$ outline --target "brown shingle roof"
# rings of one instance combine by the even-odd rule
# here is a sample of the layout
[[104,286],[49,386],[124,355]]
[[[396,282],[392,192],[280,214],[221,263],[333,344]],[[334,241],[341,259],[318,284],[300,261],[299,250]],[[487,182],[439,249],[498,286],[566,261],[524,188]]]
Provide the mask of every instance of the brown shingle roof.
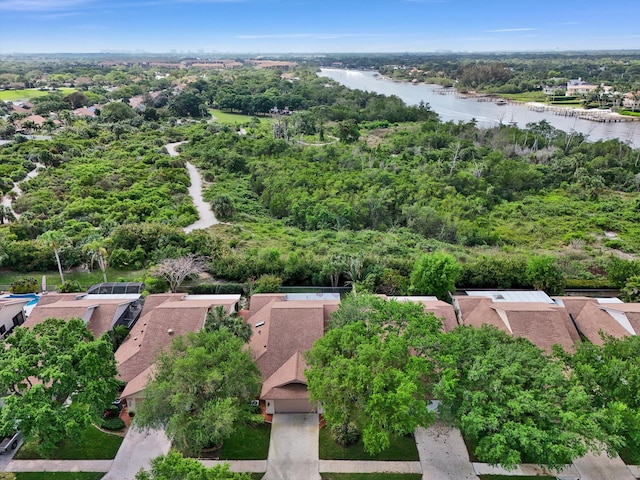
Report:
[[307,384],[304,372],[307,365],[301,352],[297,351],[275,372],[263,383],[260,398],[274,398],[271,393],[273,389],[280,388],[290,384],[300,384],[305,385]]
[[573,351],[575,342],[579,341],[579,335],[572,322],[565,308],[554,305],[540,302],[495,302],[489,297],[475,297],[455,296],[454,298],[459,307],[462,324],[479,327],[484,324],[492,325],[513,335],[526,338],[543,350],[550,351],[553,344],[560,344],[565,350]]
[[118,312],[132,301],[128,300],[118,299],[107,299],[91,300],[83,299],[77,300],[71,299],[67,296],[58,299],[58,301],[46,302],[55,299],[52,295],[43,305],[40,300],[27,319],[24,325],[30,328],[42,322],[47,318],[55,318],[68,320],[72,318],[80,318],[86,320],[88,329],[97,337],[110,330]]
[[584,297],[561,297],[559,298],[573,318],[578,329],[588,340],[597,345],[602,345],[603,341],[599,332],[618,338],[629,335],[629,332],[606,311],[609,310],[627,313],[625,314],[637,333],[640,326],[640,320],[634,327],[634,318],[640,319],[640,315],[635,312],[640,312],[640,304],[634,304],[610,303],[602,304],[598,303],[597,299]]
[[253,331],[250,343],[252,355],[260,370],[263,380],[263,393],[269,394],[269,398],[308,398],[304,376],[304,363],[302,354],[311,348],[314,342],[323,335],[331,313],[339,307],[339,300],[286,300],[286,296],[279,294],[252,295],[250,314],[248,321]]
[[117,350],[115,355],[120,378],[126,382],[131,381],[152,365],[160,352],[168,348],[175,337],[200,330],[204,324],[207,312],[216,305],[225,305],[230,312],[237,301],[227,298],[217,299],[213,296],[205,298],[194,296],[190,298],[179,295],[149,295],[145,301],[141,318],[137,322],[121,346]]

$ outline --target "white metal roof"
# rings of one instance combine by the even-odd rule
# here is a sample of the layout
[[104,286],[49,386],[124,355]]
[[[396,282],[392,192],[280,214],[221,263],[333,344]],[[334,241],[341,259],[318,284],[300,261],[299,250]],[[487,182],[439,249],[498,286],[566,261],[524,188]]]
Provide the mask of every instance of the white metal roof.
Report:
[[316,300],[340,300],[340,293],[287,293],[285,299],[287,301],[293,301]]
[[539,302],[551,304],[555,303],[545,292],[534,290],[527,291],[523,290],[502,290],[498,291],[466,291],[467,296],[482,297],[487,297],[492,298],[494,302]]

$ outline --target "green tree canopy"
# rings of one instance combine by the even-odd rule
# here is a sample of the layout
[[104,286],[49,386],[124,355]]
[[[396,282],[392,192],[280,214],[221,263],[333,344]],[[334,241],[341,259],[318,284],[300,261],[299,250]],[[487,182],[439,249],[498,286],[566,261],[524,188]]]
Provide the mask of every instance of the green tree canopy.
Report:
[[136,474],[135,480],[178,480],[182,479],[195,480],[251,480],[251,475],[247,473],[237,473],[230,471],[228,464],[221,464],[208,468],[196,459],[189,458],[185,458],[179,453],[175,451],[171,451],[166,455],[161,455],[151,460],[151,467],[150,471],[142,470]]
[[558,265],[555,258],[551,256],[537,256],[529,259],[526,269],[526,276],[528,280],[535,288],[543,291],[551,295],[556,294],[560,294],[564,289],[566,283],[563,272]]
[[[434,340],[439,335],[441,324],[434,316],[425,314],[421,305],[408,302],[396,302],[369,295],[360,295],[346,298],[337,312],[334,326],[306,353],[308,368],[305,373],[311,398],[322,402],[325,418],[330,426],[347,426],[353,422],[362,433],[365,450],[373,455],[389,447],[391,434],[411,434],[417,426],[427,426],[435,420],[427,407],[428,386],[433,374],[433,367],[426,357],[413,355],[412,351]],[[353,312],[358,312],[352,318],[348,318]]]
[[0,342],[0,391],[9,393],[0,412],[0,431],[6,433],[13,429],[17,420],[25,439],[37,442],[44,454],[62,440],[79,438],[82,431],[92,423],[98,423],[104,410],[116,397],[120,383],[116,379],[117,370],[110,342],[104,337],[95,339],[82,320],[77,318],[67,321],[50,318],[30,329],[18,326],[10,336]]
[[481,461],[511,469],[520,463],[534,463],[557,469],[590,451],[615,440],[601,428],[602,417],[592,408],[591,399],[583,387],[569,381],[562,363],[545,356],[541,350],[525,339],[513,337],[493,327],[484,326],[480,328],[460,327],[444,337],[442,352],[441,378],[436,390],[437,398],[441,399],[440,414],[460,429],[464,437],[474,445],[474,453]]
[[444,252],[434,252],[434,253],[423,255],[416,263],[411,274],[411,285],[410,290],[413,294],[424,295],[434,295],[443,300],[447,300],[449,292],[455,292],[455,283],[461,272],[461,267],[454,257]]
[[260,383],[259,372],[249,353],[243,349],[244,342],[225,328],[213,332],[202,331],[174,339],[169,351],[158,356],[154,378],[146,385],[145,400],[138,409],[135,421],[139,426],[156,428],[164,427],[175,448],[184,453],[197,454],[203,449],[218,446],[234,429],[235,424],[244,420],[250,409],[250,402],[258,394]]
[[101,112],[101,116],[105,121],[112,122],[116,122],[125,120],[133,118],[136,116],[136,112],[128,105],[124,103],[115,101],[107,104],[102,108]]
[[606,337],[602,346],[586,342],[580,343],[572,355],[563,355],[575,382],[583,386],[592,397],[594,406],[602,413],[603,427],[610,435],[622,435],[622,444],[613,444],[612,448],[627,450],[635,456],[635,462],[640,462],[640,395],[640,387],[640,336],[628,336],[620,339]]

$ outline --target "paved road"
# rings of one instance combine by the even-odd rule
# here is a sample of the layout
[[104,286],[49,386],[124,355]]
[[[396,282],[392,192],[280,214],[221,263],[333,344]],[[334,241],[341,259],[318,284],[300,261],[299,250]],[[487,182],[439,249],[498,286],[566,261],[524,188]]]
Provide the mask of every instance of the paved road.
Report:
[[273,419],[266,474],[262,480],[320,480],[319,469],[319,418],[317,414],[274,414]]
[[5,454],[1,454],[0,457],[0,471],[6,471],[6,469],[9,464],[12,460],[13,457],[18,450],[22,444],[23,440],[21,439],[18,446],[15,450],[10,450]]

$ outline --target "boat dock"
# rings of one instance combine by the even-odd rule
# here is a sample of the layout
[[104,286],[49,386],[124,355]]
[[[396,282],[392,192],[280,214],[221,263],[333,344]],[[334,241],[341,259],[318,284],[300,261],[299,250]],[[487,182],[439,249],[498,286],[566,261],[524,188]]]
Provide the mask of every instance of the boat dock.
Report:
[[621,115],[608,109],[598,110],[600,109],[593,109],[573,108],[555,105],[550,105],[534,102],[530,102],[526,104],[528,109],[537,112],[551,112],[559,116],[574,117],[585,120],[602,123],[640,121],[640,117],[627,116]]

